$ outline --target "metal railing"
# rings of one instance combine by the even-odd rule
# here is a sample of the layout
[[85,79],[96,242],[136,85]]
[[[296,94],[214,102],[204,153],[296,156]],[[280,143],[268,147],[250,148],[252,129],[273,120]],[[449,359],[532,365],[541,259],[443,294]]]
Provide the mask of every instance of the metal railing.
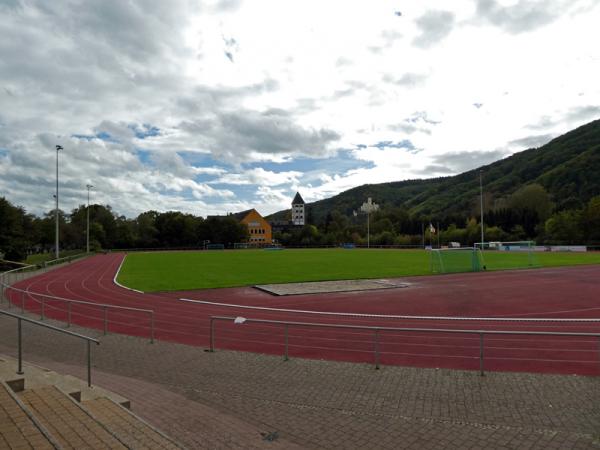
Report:
[[103,323],[103,331],[105,335],[108,333],[108,310],[137,312],[149,315],[150,339],[150,343],[154,343],[155,337],[155,318],[153,310],[122,306],[71,299],[45,294],[31,292],[23,289],[16,288],[7,283],[8,276],[15,277],[14,282],[24,281],[25,270],[30,269],[36,266],[24,266],[0,274],[0,305],[4,296],[7,300],[9,309],[13,304],[10,297],[10,291],[21,296],[21,312],[25,314],[25,302],[26,294],[32,300],[40,304],[40,320],[44,320],[47,317],[45,311],[47,302],[53,301],[64,302],[67,306],[67,326],[70,327],[72,323],[72,305],[77,304],[102,309]]
[[210,316],[209,352],[215,352],[215,321],[230,321],[242,325],[248,323],[254,323],[274,325],[282,325],[284,330],[284,361],[289,360],[288,327],[307,327],[364,330],[373,332],[373,348],[375,369],[380,369],[380,332],[408,332],[466,334],[479,336],[479,367],[480,375],[484,376],[484,335],[513,335],[544,336],[585,337],[597,337],[599,345],[598,351],[600,356],[600,333],[564,332],[526,331],[492,330],[475,330],[431,328],[397,327],[384,327],[338,324],[331,324],[260,319],[252,319],[239,317],[217,316]]
[[56,327],[5,311],[0,310],[0,314],[17,319],[18,323],[18,361],[17,374],[22,375],[24,374],[22,364],[22,322],[24,321],[74,337],[85,340],[87,345],[87,379],[88,387],[91,387],[91,343],[100,344],[100,342],[93,338],[69,331]]

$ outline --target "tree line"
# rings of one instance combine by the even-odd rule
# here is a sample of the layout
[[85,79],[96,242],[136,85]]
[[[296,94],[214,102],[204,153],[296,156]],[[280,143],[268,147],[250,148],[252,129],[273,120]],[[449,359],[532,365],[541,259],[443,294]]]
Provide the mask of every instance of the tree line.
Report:
[[[109,205],[90,205],[90,250],[95,251],[102,249],[163,248],[199,248],[208,242],[225,244],[245,241],[248,237],[247,227],[229,217],[210,217],[206,219],[194,215],[171,211],[162,213],[155,211],[147,211],[132,219],[117,215]],[[0,251],[7,260],[22,261],[31,253],[37,253],[53,251],[55,243],[55,210],[50,211],[40,217],[29,214],[21,207],[14,206],[4,198],[0,197]],[[60,249],[85,249],[87,236],[87,209],[84,204],[67,213],[59,210]]]
[[[146,248],[200,248],[207,242],[231,246],[235,243],[248,241],[247,227],[232,218],[201,217],[174,211],[165,212],[147,211],[132,219],[116,214],[109,205],[90,205],[90,246],[92,250]],[[535,240],[539,244],[577,244],[600,245],[600,196],[593,197],[583,208],[557,210],[550,197],[541,185],[531,184],[520,189],[506,199],[485,210],[484,223],[485,241]],[[479,216],[473,213],[466,215],[453,214],[441,217],[413,213],[401,207],[383,204],[380,209],[369,217],[370,245],[400,245],[405,246],[446,245],[450,242],[458,242],[462,245],[472,245],[480,240]],[[53,209],[40,217],[28,213],[21,207],[15,206],[0,196],[0,251],[7,260],[22,261],[31,253],[48,252],[54,250],[55,230],[55,215]],[[354,216],[333,210],[317,223],[312,223],[273,234],[277,242],[285,246],[330,246],[348,243],[367,245],[367,218],[363,215]],[[60,249],[84,249],[86,245],[87,210],[84,204],[69,212],[59,211]],[[307,217],[311,223],[310,204]]]

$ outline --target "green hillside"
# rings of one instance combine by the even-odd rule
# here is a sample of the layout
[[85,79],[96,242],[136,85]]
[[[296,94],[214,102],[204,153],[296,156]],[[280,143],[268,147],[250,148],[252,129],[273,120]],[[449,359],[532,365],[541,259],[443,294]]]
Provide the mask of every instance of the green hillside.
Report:
[[[483,171],[487,206],[498,205],[518,189],[527,184],[538,183],[548,191],[557,209],[582,207],[592,197],[600,192],[600,120],[596,120],[556,138],[540,148],[526,150],[488,165],[455,176],[423,180],[412,180],[359,186],[327,199],[307,204],[312,223],[320,223],[328,212],[335,210],[349,216],[369,197],[382,206],[402,206],[412,214],[434,216],[446,216],[454,214],[466,216],[478,210],[475,203],[479,193],[479,170]],[[283,219],[289,210],[272,214],[271,219]]]

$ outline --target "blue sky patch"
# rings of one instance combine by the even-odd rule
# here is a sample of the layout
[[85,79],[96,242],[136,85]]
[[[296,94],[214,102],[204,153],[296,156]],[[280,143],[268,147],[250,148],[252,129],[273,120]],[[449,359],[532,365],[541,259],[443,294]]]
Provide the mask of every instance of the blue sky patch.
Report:
[[372,146],[380,149],[387,148],[405,148],[411,150],[415,150],[415,146],[414,145],[410,140],[406,139],[405,140],[399,141],[394,143],[393,141],[380,141]]
[[115,142],[115,143],[119,142],[119,141],[113,138],[112,138],[110,134],[104,131],[99,132],[94,135],[74,134],[72,134],[71,137],[78,139],[90,141],[96,139],[98,139],[109,142]]
[[136,149],[136,154],[139,160],[144,164],[148,165],[152,165],[151,154],[151,152],[146,150],[141,149],[137,148],[139,149]]
[[156,136],[160,134],[160,130],[158,127],[148,124],[143,124],[140,126],[137,124],[131,124],[127,127],[134,131],[135,135],[138,139],[144,139],[148,137]]

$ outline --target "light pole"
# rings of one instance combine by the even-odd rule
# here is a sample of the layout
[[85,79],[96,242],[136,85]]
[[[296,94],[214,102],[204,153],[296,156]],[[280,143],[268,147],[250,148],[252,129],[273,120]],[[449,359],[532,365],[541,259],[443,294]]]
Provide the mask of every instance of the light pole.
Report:
[[55,197],[56,201],[55,206],[55,259],[59,259],[59,253],[60,255],[59,248],[59,182],[58,159],[59,151],[64,149],[61,145],[56,145],[56,192]]
[[481,169],[479,173],[480,177],[480,207],[480,211],[481,233],[481,249],[483,252],[484,246],[484,236],[483,209],[483,199],[482,178],[482,173]]
[[367,201],[360,207],[361,211],[367,214],[367,247],[370,248],[370,214],[373,212],[377,211],[379,209],[379,205],[375,203],[373,203],[371,198],[369,197]]
[[87,191],[87,218],[86,239],[86,251],[88,254],[90,250],[89,245],[89,217],[90,197],[90,189],[94,187],[93,185],[89,184],[86,185]]

